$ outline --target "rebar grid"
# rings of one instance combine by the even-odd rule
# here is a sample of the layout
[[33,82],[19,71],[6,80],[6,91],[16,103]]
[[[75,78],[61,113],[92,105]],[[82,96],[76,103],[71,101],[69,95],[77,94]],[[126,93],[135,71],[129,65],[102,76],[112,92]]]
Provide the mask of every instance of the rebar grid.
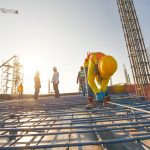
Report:
[[95,108],[90,110],[85,110],[86,98],[81,96],[66,96],[59,99],[49,98],[41,98],[40,100],[36,101],[32,99],[24,99],[23,101],[19,100],[3,101],[0,103],[1,105],[0,143],[1,149],[34,149],[64,147],[68,148],[74,146],[74,147],[78,146],[95,145],[107,147],[109,143],[109,145],[119,143],[130,142],[133,144],[137,144],[133,141],[141,141],[140,146],[144,144],[144,140],[150,139],[150,114],[142,111],[138,111],[141,109],[146,111],[150,111],[150,103],[146,101],[141,102],[137,100],[128,100],[130,99],[122,100],[113,100],[113,103],[124,105],[125,104],[131,107],[138,108],[139,110],[133,110],[128,108],[124,108],[118,105],[113,105],[107,104],[105,107],[100,104]]

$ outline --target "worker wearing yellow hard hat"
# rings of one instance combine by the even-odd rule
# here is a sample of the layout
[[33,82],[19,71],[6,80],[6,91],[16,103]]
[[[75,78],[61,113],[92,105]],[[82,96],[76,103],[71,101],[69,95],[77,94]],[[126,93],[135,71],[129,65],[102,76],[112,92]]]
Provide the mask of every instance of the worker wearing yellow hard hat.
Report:
[[110,77],[116,72],[117,68],[117,62],[114,57],[105,54],[100,52],[93,52],[88,54],[86,60],[85,58],[84,64],[86,75],[87,82],[88,98],[88,106],[86,107],[91,107],[95,106],[94,95],[96,95],[96,100],[99,102],[103,102],[105,96],[107,92],[107,87]]

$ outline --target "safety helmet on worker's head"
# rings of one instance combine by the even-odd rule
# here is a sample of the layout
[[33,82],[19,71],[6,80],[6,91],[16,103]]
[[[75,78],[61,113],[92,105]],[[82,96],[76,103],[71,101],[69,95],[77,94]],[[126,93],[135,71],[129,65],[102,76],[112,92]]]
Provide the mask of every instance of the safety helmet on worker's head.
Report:
[[101,76],[101,77],[105,78],[109,78],[116,72],[117,68],[117,62],[112,56],[108,55],[107,55],[103,57],[99,60],[98,65],[98,69]]
[[83,70],[85,68],[82,66],[81,65],[80,70]]
[[41,73],[37,70],[36,73],[38,75]]

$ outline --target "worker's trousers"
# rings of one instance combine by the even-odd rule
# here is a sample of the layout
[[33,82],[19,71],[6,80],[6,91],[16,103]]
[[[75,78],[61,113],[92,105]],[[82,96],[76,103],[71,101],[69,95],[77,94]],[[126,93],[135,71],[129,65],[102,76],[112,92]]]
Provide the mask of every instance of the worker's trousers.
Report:
[[53,83],[53,88],[55,92],[55,98],[59,98],[59,94],[58,83]]
[[84,81],[80,81],[79,86],[79,88],[81,88],[79,92],[82,91],[82,95],[85,96],[86,92],[86,87],[85,78]]
[[19,92],[18,99],[21,99],[19,98],[23,99],[23,92]]
[[35,88],[34,98],[37,99],[38,99],[39,91],[40,93],[40,88]]
[[[89,85],[87,79],[88,67],[83,68],[85,69],[86,81],[87,90],[88,98],[90,98],[94,99],[95,95],[92,89]],[[105,96],[109,96],[108,89],[107,87],[105,94]]]

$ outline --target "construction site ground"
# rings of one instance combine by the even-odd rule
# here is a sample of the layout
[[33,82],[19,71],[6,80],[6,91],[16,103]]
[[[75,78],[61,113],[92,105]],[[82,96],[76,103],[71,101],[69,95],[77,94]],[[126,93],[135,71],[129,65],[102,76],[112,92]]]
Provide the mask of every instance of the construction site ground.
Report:
[[51,149],[62,150],[99,150],[103,149],[114,150],[144,150],[150,149],[150,101],[146,100],[136,99],[132,97],[113,95],[110,103],[104,106],[99,104],[95,108],[87,110],[85,106],[87,102],[87,97],[80,95],[64,95],[59,98],[54,98],[53,96],[45,97],[41,97],[37,100],[30,98],[7,100],[0,99],[0,149],[4,150],[31,149],[41,149],[46,150]]

